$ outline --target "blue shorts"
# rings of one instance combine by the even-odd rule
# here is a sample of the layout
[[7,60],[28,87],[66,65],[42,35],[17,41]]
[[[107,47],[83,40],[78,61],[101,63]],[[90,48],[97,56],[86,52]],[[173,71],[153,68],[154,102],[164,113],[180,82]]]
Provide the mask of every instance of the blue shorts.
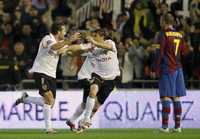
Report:
[[170,74],[171,73],[166,73],[162,74],[162,75],[159,81],[159,89],[160,97],[177,97],[186,96],[186,92],[185,85],[184,81],[183,72],[181,68],[177,69],[174,73]]

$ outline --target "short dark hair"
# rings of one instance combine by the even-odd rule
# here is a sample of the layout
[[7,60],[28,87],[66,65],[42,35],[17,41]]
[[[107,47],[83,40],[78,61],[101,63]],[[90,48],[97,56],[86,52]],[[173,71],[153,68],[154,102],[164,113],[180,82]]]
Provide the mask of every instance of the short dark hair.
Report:
[[108,29],[104,28],[102,28],[95,31],[101,36],[104,36],[105,39],[111,39],[111,34]]
[[59,30],[60,32],[62,29],[63,24],[64,25],[63,23],[53,23],[51,27],[51,33],[53,34],[57,34]]
[[174,25],[175,24],[175,20],[174,16],[170,13],[166,13],[168,14],[163,15],[162,19],[163,19],[165,24],[169,24]]

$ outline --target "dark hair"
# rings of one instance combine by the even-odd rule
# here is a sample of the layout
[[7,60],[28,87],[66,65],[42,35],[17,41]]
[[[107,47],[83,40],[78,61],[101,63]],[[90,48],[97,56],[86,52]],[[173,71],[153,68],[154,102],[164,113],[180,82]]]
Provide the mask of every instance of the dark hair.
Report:
[[104,36],[105,39],[111,39],[111,34],[108,29],[104,28],[102,28],[95,31],[95,32],[99,34],[100,36]]
[[62,29],[63,24],[64,25],[63,23],[53,23],[51,27],[51,33],[53,34],[57,34],[59,30],[60,32]]
[[163,19],[165,24],[170,24],[174,25],[175,21],[175,19],[173,15],[169,13],[168,13],[164,15],[163,15],[162,19]]

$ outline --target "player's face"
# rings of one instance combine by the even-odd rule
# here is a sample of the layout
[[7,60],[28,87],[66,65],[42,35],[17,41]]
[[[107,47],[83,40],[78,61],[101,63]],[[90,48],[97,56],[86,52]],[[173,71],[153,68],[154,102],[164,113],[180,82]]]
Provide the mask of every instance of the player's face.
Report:
[[60,32],[59,30],[59,39],[62,40],[63,40],[66,33],[66,29],[64,25],[60,28],[62,28]]

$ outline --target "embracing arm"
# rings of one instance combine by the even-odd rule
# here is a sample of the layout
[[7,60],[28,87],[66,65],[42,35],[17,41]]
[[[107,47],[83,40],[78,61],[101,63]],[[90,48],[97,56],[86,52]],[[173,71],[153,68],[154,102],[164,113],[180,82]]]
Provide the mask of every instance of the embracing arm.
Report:
[[61,42],[59,42],[55,44],[51,47],[51,50],[56,51],[62,48],[67,45],[70,45],[75,41],[79,39],[80,39],[80,33],[75,33],[75,34],[70,37],[70,38],[65,40]]
[[61,49],[56,52],[59,54],[63,54],[76,55],[84,53],[89,51],[94,48],[93,47],[92,45],[77,44],[73,44],[75,45],[70,45]]
[[113,48],[112,44],[111,44],[107,42],[98,40],[94,40],[94,38],[90,36],[86,38],[88,39],[87,40],[96,46],[100,48],[106,49],[109,50],[114,51]]

